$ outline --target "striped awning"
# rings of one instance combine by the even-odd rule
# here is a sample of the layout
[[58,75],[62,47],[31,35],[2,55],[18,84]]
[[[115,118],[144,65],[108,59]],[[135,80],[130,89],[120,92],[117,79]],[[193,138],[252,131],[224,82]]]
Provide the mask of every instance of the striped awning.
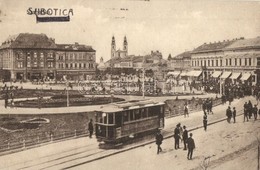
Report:
[[213,78],[217,78],[221,75],[222,71],[216,71],[211,75]]
[[220,78],[224,79],[228,78],[231,74],[231,72],[224,72],[221,76]]
[[240,79],[244,81],[250,79],[248,78],[252,75],[249,73],[244,73]]
[[236,79],[242,74],[240,73],[232,73],[232,76],[231,74],[230,79]]

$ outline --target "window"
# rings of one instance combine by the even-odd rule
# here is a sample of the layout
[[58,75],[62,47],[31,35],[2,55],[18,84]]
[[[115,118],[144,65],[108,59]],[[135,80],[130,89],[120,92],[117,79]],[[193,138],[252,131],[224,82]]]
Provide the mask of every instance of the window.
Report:
[[29,61],[27,61],[27,67],[31,67],[31,62]]
[[44,60],[44,54],[42,53],[40,53],[40,60]]
[[[208,60],[208,66],[210,66],[210,60]],[[205,64],[205,66],[206,66],[206,65]]]
[[229,62],[230,67],[232,64],[232,59],[230,57]]
[[19,68],[23,68],[23,62],[21,61],[20,60],[17,64],[18,69]]
[[257,57],[257,66],[260,66],[260,57]]
[[201,59],[201,67],[203,65],[203,61]]
[[33,63],[33,67],[37,67],[37,61],[34,61]]
[[73,64],[71,62],[70,64],[70,68],[73,68]]
[[247,58],[245,58],[245,66],[247,66]]
[[214,68],[214,60],[212,60],[212,65]]
[[243,65],[242,64],[242,59],[240,57],[239,62],[239,66]]
[[31,58],[30,53],[27,53],[27,60],[31,60]]
[[34,59],[37,59],[37,54],[38,53],[34,52]]
[[124,112],[123,115],[123,122],[125,122],[129,121],[128,117],[128,113],[126,112]]
[[65,64],[65,67],[68,68],[68,64]]
[[53,53],[49,53],[48,56],[48,58],[53,58]]
[[44,62],[42,60],[40,63],[40,67],[44,67]]
[[222,66],[223,62],[222,64],[222,59],[220,59],[220,66]]
[[226,59],[226,66],[228,66],[228,59]]
[[135,120],[141,119],[141,114],[139,109],[135,110],[134,109],[135,116]]
[[47,62],[47,64],[48,68],[53,68],[53,62]]
[[235,58],[235,66],[237,66],[237,58]]
[[216,60],[216,65],[218,68],[218,60]]
[[248,58],[248,63],[250,67],[252,63],[251,62],[251,58]]

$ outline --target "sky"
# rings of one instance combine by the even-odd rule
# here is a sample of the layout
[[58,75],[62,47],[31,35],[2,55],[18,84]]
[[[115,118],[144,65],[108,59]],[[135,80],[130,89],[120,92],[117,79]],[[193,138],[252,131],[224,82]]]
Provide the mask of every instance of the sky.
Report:
[[[50,37],[55,38],[56,43],[73,43],[77,42],[81,44],[91,45],[96,51],[97,63],[102,56],[105,61],[109,60],[111,55],[111,40],[113,35],[115,36],[117,49],[122,49],[124,36],[126,36],[128,41],[128,54],[139,55],[144,55],[156,50],[161,51],[165,60],[170,53],[173,56],[186,51],[191,50],[204,43],[215,42],[242,37],[249,38],[254,38],[260,35],[260,1],[244,1],[232,0],[228,1],[220,0],[216,1],[210,0],[134,0],[52,0],[39,1],[31,0],[22,1],[18,0],[9,0],[11,1],[0,0],[0,42],[5,41],[9,35],[13,35],[21,33],[43,33]],[[36,23],[36,19],[35,15],[28,15],[27,11],[29,7],[36,8],[44,8],[73,9],[73,16],[70,17],[70,22],[57,23],[53,22],[47,23]]]

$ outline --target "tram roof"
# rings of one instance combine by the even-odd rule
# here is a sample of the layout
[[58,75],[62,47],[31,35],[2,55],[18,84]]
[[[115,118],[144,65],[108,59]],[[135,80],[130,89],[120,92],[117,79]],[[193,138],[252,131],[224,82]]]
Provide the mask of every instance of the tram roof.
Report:
[[162,105],[165,103],[161,102],[156,102],[149,99],[147,100],[137,100],[125,101],[116,103],[112,103],[108,105],[105,105],[100,108],[100,111],[109,113],[110,112],[119,112],[125,110],[130,110],[140,108],[149,107],[158,105]]

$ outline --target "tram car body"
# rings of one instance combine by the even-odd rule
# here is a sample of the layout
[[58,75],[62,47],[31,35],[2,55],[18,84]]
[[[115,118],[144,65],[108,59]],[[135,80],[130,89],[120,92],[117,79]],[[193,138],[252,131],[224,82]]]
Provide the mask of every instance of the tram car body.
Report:
[[127,101],[115,103],[100,107],[100,111],[96,111],[96,120],[95,124],[96,136],[100,144],[100,148],[116,148],[116,146],[121,146],[125,143],[135,138],[142,137],[149,134],[154,134],[158,129],[162,129],[164,126],[164,113],[165,107],[164,109],[165,103],[163,102],[155,102],[151,100],[135,100],[131,101]]

